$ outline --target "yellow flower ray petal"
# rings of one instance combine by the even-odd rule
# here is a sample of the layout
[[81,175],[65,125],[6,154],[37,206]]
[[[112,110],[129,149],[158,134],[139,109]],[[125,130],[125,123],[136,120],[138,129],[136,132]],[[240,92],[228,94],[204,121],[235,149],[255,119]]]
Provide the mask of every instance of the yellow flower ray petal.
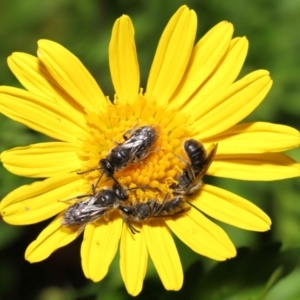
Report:
[[298,130],[288,126],[263,122],[252,122],[250,123],[238,124],[219,134],[211,138],[202,141],[208,144],[218,143],[218,154],[233,154],[252,153],[279,152],[285,151],[299,146],[300,142],[300,135]]
[[160,39],[152,65],[148,79],[146,91],[148,97],[156,100],[163,105],[168,103],[169,100],[183,76],[190,58],[196,34],[197,21],[197,17],[194,11],[189,9],[184,5],[177,10],[167,25]]
[[201,103],[201,109],[190,111],[191,114],[193,114],[192,119],[197,119],[193,126],[201,133],[197,136],[202,139],[215,135],[229,128],[245,118],[248,115],[260,104],[267,94],[271,87],[272,83],[267,71],[261,70],[249,74],[240,80],[234,83],[220,92],[205,100],[205,103]]
[[6,169],[15,174],[21,176],[42,178],[49,177],[78,170],[81,168],[81,162],[78,157],[76,152],[80,150],[79,146],[74,144],[61,142],[49,142],[36,144],[23,147],[19,147],[8,150],[1,153],[1,161]]
[[195,99],[199,97],[204,98],[211,94],[215,92],[217,86],[221,88],[225,87],[231,84],[235,81],[241,70],[245,61],[248,50],[249,44],[248,40],[244,37],[237,37],[232,40],[229,47],[228,51],[222,60],[216,68],[215,72],[205,85],[202,88],[199,93],[194,95]]
[[[201,38],[194,48],[186,71],[183,78],[172,97],[169,104],[171,109],[177,109],[187,101],[195,91],[199,89],[203,83],[212,73],[228,49],[233,32],[233,25],[225,21],[216,25]],[[198,100],[197,103],[199,105]]]
[[[79,137],[85,137],[88,133],[84,130],[87,126],[81,126],[76,122],[73,121],[73,116],[62,107],[61,107],[56,103],[41,97],[20,89],[2,86],[0,88],[0,109],[1,113],[14,120],[34,130],[42,133],[58,140],[70,142],[76,142]],[[17,104],[18,109],[15,108]]]
[[109,63],[112,80],[118,99],[125,103],[132,104],[138,93],[140,82],[140,77],[139,68],[135,44],[134,37],[134,28],[129,16],[124,15],[115,22],[113,29],[111,40],[109,46]]
[[243,229],[255,231],[265,231],[270,229],[271,221],[269,217],[258,207],[249,201],[235,194],[223,189],[206,184],[201,187],[201,193],[191,201],[191,203],[206,214],[218,220]]
[[148,253],[144,237],[143,231],[135,225],[136,228],[142,231],[138,234],[133,235],[129,230],[128,226],[124,225],[123,228],[122,237],[120,245],[120,271],[126,288],[129,294],[133,296],[137,295],[141,292],[147,268],[148,258]]
[[25,254],[25,259],[32,263],[38,262],[43,260],[47,258],[56,250],[68,244],[77,238],[78,235],[76,230],[72,229],[72,228],[61,225],[61,221],[63,214],[60,214],[57,218],[50,223],[40,234],[35,241],[32,242],[27,248]]
[[8,64],[11,70],[23,86],[30,92],[57,103],[62,106],[72,115],[74,122],[78,124],[82,127],[86,126],[85,124],[85,120],[82,108],[62,89],[52,77],[38,58],[28,54],[15,52],[8,59]]
[[190,97],[189,101],[183,108],[184,113],[195,110],[199,111],[199,103],[201,103],[201,108],[204,107],[205,109],[205,99],[223,88],[228,86],[233,83],[236,79],[241,70],[247,55],[248,47],[248,40],[244,37],[242,38],[236,38],[232,40],[227,53],[226,54],[219,63],[215,71],[209,79]]
[[122,229],[122,219],[116,214],[112,214],[109,216],[109,220],[101,219],[95,223],[87,225],[84,234],[84,238],[81,246],[81,250],[82,266],[85,276],[95,282],[102,280],[106,275],[108,271],[110,265],[117,251]]
[[300,176],[300,164],[283,153],[266,153],[262,154],[253,154],[217,155],[214,161],[208,171],[208,174],[214,176],[243,180],[264,181],[278,180],[296,177]]
[[144,234],[149,254],[164,286],[168,290],[173,290],[177,291],[182,287],[183,281],[183,272],[182,267],[175,243],[171,234],[169,230],[162,219],[151,220],[151,223],[147,223],[143,224],[143,229],[142,233]]
[[236,254],[235,248],[228,236],[220,227],[211,221],[198,211],[193,206],[186,216],[182,216],[175,219],[169,218],[165,221],[175,235],[181,240],[190,248],[195,252],[213,259],[221,261],[234,257]]
[[1,201],[0,206],[1,214],[5,222],[16,225],[24,225],[36,223],[47,219],[55,215],[68,207],[70,202],[63,201],[86,193],[86,181],[76,174],[64,174],[54,177],[49,178],[43,181],[32,183],[34,184],[21,186],[10,193]]
[[106,99],[102,91],[94,79],[78,58],[65,48],[59,44],[48,40],[38,40],[38,57],[42,62],[48,71],[60,86],[83,108],[89,111],[101,111],[105,112],[106,104]]

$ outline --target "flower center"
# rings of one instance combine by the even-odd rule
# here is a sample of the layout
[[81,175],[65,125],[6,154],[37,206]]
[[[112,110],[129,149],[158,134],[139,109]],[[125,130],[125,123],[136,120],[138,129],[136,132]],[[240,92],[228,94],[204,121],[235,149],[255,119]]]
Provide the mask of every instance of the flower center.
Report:
[[[82,171],[96,169],[99,165],[100,159],[106,158],[109,153],[117,144],[124,142],[124,133],[130,130],[143,126],[153,126],[158,134],[158,139],[151,147],[147,156],[140,161],[131,163],[121,170],[115,172],[113,176],[117,179],[120,184],[128,188],[143,186],[153,187],[162,192],[158,199],[161,199],[166,192],[171,193],[170,185],[176,181],[176,176],[185,166],[174,154],[182,156],[186,159],[182,149],[182,141],[193,136],[188,130],[187,117],[177,112],[168,110],[167,107],[160,106],[154,101],[139,93],[133,104],[119,104],[117,98],[112,105],[109,101],[108,104],[107,113],[99,115],[95,113],[88,113],[87,118],[90,125],[90,137],[83,142],[83,148],[80,157],[82,161]],[[150,191],[140,190],[136,190],[135,194],[134,201],[144,201],[156,193]],[[98,169],[92,172],[88,172],[83,174],[89,182],[96,183],[102,171]],[[104,175],[97,187],[97,189],[112,185],[112,180]]]

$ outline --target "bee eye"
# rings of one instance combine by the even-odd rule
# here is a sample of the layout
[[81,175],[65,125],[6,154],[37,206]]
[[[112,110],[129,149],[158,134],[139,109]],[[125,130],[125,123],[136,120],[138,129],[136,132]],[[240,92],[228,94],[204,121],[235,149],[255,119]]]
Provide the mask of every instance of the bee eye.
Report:
[[101,159],[99,163],[100,164],[100,168],[102,169],[104,173],[109,175],[110,176],[115,172],[114,167],[111,162],[107,159]]
[[126,213],[130,214],[132,211],[132,209],[128,207],[121,207],[121,210],[125,213]]

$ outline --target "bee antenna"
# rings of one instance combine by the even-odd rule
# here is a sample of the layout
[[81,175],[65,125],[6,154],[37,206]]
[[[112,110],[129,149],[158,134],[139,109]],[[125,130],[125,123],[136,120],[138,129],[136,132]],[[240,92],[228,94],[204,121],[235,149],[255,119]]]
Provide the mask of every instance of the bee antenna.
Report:
[[[118,181],[116,181],[118,180],[113,177],[115,176],[110,175],[112,176],[108,176],[111,177],[113,179],[116,184],[120,187],[122,187]],[[101,177],[102,177],[102,176],[101,175]]]
[[87,173],[94,171],[99,170],[99,167],[91,169],[89,169],[84,171],[80,171],[76,173],[79,175]]
[[102,172],[97,181],[95,185],[94,186],[93,191],[95,192],[100,181],[104,173],[105,172]]

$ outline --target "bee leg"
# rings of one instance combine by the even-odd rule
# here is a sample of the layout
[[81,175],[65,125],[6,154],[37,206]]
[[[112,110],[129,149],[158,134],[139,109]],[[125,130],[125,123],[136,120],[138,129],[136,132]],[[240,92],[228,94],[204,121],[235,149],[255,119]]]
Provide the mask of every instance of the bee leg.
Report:
[[192,195],[196,192],[200,190],[200,189],[203,184],[203,182],[201,181],[197,183],[192,186],[187,190],[185,194],[188,195]]
[[153,201],[153,205],[151,205],[152,216],[156,216],[160,214],[160,213],[163,209],[167,198],[168,197],[168,193],[166,193],[164,197],[162,202],[160,203],[156,201]]
[[129,221],[127,218],[123,218],[124,220],[124,221],[130,230],[132,234],[139,233],[141,232],[135,228]]
[[132,133],[135,129],[138,123],[138,120],[136,120],[136,122],[134,126],[130,129],[126,131],[123,135],[123,137],[125,141],[129,139],[127,136],[127,135]]
[[180,160],[186,165],[186,169],[185,170],[187,174],[186,174],[191,180],[192,182],[195,178],[195,175],[190,163],[189,163],[183,158],[174,153],[171,153],[175,156]]
[[154,200],[151,201],[149,209],[150,211],[150,217],[153,217],[157,215],[161,211],[162,207],[162,205],[154,199]]
[[176,194],[181,195],[190,195],[189,193],[189,189],[187,190],[185,190],[181,188],[176,188],[172,190],[173,194],[178,195]]
[[94,194],[95,196],[96,190],[96,189],[103,175],[103,171],[102,173],[99,177],[95,185],[92,184],[93,195]]
[[133,190],[140,189],[142,190],[147,189],[153,192],[161,193],[162,192],[159,188],[155,187],[145,186],[137,186],[135,187],[126,189],[126,191],[129,190]]
[[96,192],[97,184],[98,186],[98,180],[95,186],[92,182],[91,185],[91,187],[93,196],[95,196]]
[[83,232],[86,226],[87,225],[83,225],[81,226],[80,226],[77,232],[77,237]]
[[135,228],[132,224],[128,225],[131,227],[129,227],[132,233],[132,234],[139,233],[141,232]]
[[127,131],[123,134],[123,138],[126,142],[129,138],[128,136],[127,138],[127,134],[129,134],[134,130],[132,129],[131,129]]

